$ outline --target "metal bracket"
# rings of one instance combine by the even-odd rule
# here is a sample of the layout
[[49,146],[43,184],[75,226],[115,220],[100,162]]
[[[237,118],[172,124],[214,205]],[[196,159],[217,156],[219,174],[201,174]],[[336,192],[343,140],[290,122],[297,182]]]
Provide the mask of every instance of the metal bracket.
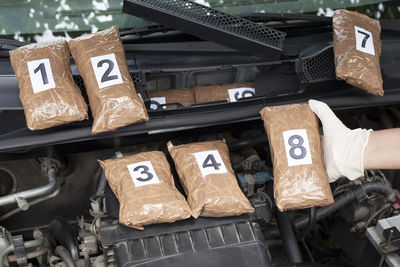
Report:
[[14,253],[16,257],[17,261],[17,264],[20,265],[27,264],[27,258],[25,250],[23,236],[21,235],[17,235],[19,236],[13,236],[12,239],[13,244],[14,248]]

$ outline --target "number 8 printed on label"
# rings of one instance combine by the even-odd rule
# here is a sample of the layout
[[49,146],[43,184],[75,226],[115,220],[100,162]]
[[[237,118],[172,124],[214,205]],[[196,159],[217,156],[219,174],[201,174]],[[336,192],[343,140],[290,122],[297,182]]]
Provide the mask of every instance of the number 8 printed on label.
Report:
[[133,181],[136,187],[152,184],[159,184],[160,182],[158,177],[154,170],[154,169],[151,162],[149,161],[142,161],[144,162],[140,162],[127,165],[128,170]]
[[90,58],[95,75],[99,88],[100,89],[113,85],[117,84],[121,84],[123,82],[116,58],[114,54],[110,54],[106,55],[94,57]]
[[288,166],[295,166],[299,165],[312,164],[311,154],[310,153],[310,148],[307,133],[305,129],[298,129],[294,130],[290,130],[282,132],[285,147],[288,164]]

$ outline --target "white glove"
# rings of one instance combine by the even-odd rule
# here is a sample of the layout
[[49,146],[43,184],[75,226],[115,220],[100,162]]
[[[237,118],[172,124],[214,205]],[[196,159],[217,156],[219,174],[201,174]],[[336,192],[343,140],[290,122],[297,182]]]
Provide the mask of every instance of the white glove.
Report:
[[351,130],[342,123],[325,103],[314,100],[309,100],[308,103],[312,111],[318,116],[322,123],[323,127],[324,136],[322,139],[322,144],[324,152],[324,161],[326,170],[329,178],[329,182],[334,182],[339,178],[344,176],[351,180],[354,180],[364,175],[363,159],[366,146],[367,146],[371,130],[368,130],[359,128]]

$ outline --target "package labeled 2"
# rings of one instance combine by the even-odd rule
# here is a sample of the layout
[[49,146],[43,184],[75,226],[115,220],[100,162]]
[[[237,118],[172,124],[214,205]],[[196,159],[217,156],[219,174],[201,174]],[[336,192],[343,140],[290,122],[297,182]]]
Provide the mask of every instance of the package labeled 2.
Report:
[[118,27],[112,26],[111,28],[92,34],[87,34],[69,41],[69,46],[85,85],[89,100],[90,107],[94,118],[92,129],[92,134],[115,130],[121,127],[147,120],[149,119],[141,96],[137,94],[127,66],[124,48],[120,39]]
[[202,142],[173,146],[171,142],[168,143],[168,149],[174,161],[177,172],[184,189],[188,197],[188,201],[189,205],[192,210],[192,215],[195,219],[199,216],[210,217],[218,217],[238,215],[254,211],[254,209],[242,192],[238,184],[230,162],[229,152],[224,140],[217,141]]
[[334,12],[333,19],[333,33],[335,62],[337,78],[344,80],[351,85],[362,89],[373,95],[384,95],[383,84],[379,60],[381,52],[381,46],[380,35],[381,29],[379,21],[368,17],[365,15],[350,11],[341,9]]
[[266,107],[260,111],[268,137],[273,165],[274,181],[274,195],[276,204],[279,210],[299,209],[311,207],[328,205],[334,202],[326,171],[322,159],[322,152],[317,118],[307,104],[294,104],[289,105],[270,107]]
[[118,199],[120,204],[119,220],[121,224],[134,228],[142,230],[145,225],[160,223],[169,223],[190,217],[191,211],[183,195],[176,189],[169,164],[163,152],[157,151],[150,151],[115,159],[111,159],[103,161],[99,161],[105,173],[106,178],[112,190]]
[[19,84],[20,92],[19,96],[23,106],[28,128],[32,130],[38,130],[76,121],[84,120],[88,118],[88,108],[81,94],[80,90],[74,82],[71,72],[70,65],[70,55],[67,43],[64,41],[54,41],[54,42],[31,44],[9,51],[11,64],[14,70],[16,78]]

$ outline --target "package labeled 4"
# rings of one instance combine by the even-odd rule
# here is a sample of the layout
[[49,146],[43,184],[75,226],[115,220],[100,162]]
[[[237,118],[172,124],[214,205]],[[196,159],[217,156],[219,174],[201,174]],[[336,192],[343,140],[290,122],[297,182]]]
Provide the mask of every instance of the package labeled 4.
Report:
[[248,200],[242,192],[238,184],[230,162],[229,152],[224,140],[219,141],[201,142],[175,146],[170,142],[168,144],[169,151],[173,159],[181,182],[188,197],[188,201],[189,205],[192,210],[192,215],[195,219],[199,216],[210,217],[218,217],[238,215],[255,211]]

